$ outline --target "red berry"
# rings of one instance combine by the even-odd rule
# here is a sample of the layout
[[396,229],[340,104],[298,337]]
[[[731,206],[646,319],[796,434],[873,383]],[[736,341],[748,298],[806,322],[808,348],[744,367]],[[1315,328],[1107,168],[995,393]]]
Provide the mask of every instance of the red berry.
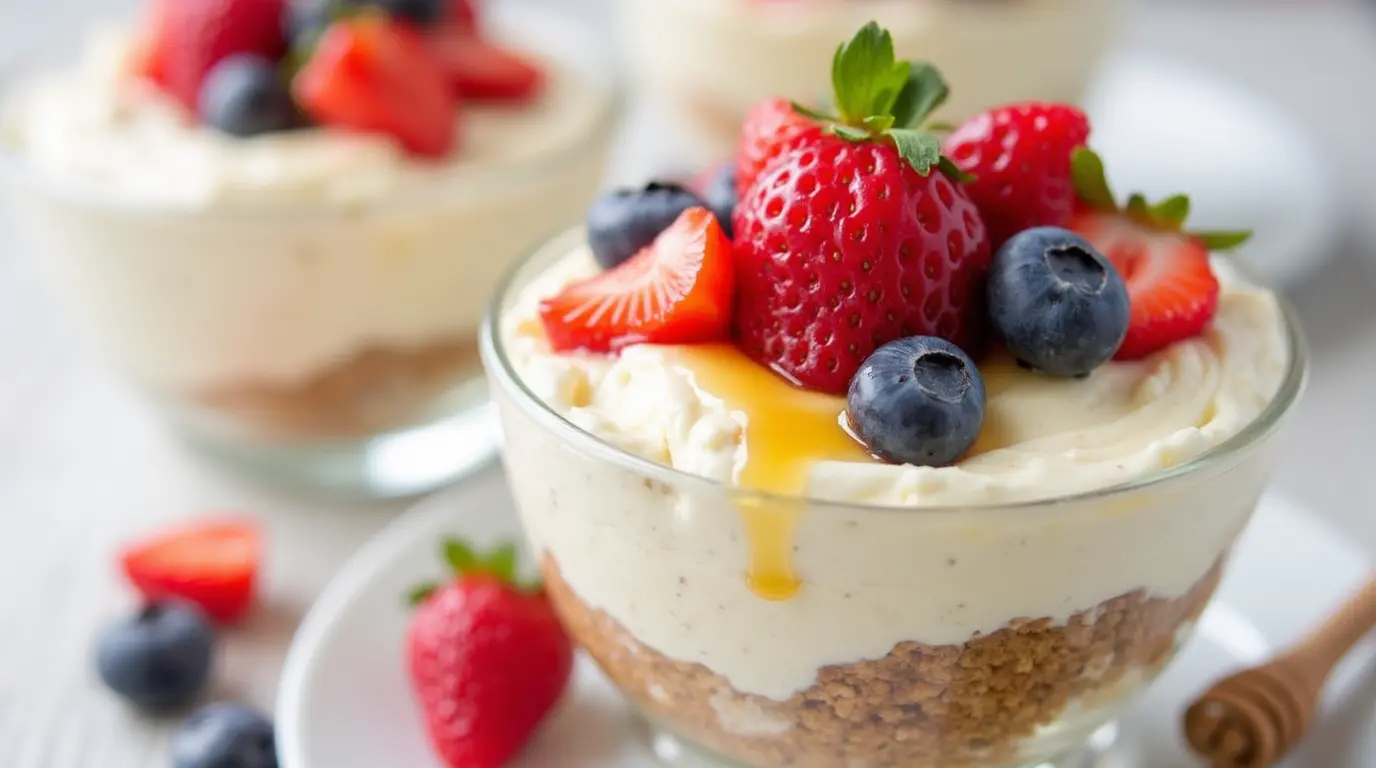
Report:
[[255,54],[275,61],[285,53],[288,44],[283,29],[284,0],[154,0],[153,22],[148,34],[147,50],[158,52],[153,71],[155,79],[190,110],[195,111],[203,80],[215,65],[228,56],[242,53]]
[[447,24],[466,30],[476,30],[480,23],[476,0],[449,0],[447,10]]
[[571,285],[540,304],[539,314],[552,347],[560,351],[583,349],[600,352],[613,351],[634,343],[685,344],[722,340],[729,336],[733,283],[731,246],[715,216],[704,208],[688,208],[647,247],[613,269]]
[[293,80],[293,93],[300,106],[318,122],[325,125],[392,136],[413,154],[440,158],[453,150],[457,131],[458,106],[446,82],[445,75],[427,49],[425,40],[408,25],[393,23],[378,15],[363,15],[335,22],[324,32],[311,57]]
[[1076,197],[1071,174],[1071,155],[1074,149],[1085,144],[1091,129],[1087,118],[1078,108],[1061,104],[1025,103],[997,108],[974,117],[959,127],[944,141],[944,153],[962,170],[977,178],[964,186],[979,209],[990,233],[991,247],[995,249],[1018,232],[1037,226],[1065,226],[1074,211]]
[[739,196],[743,197],[755,180],[772,161],[800,140],[820,135],[821,129],[813,120],[796,112],[787,99],[774,98],[756,104],[747,114],[743,122],[736,160],[736,184]]
[[538,94],[546,80],[543,70],[522,56],[483,40],[470,29],[457,27],[437,29],[427,36],[431,54],[437,59],[453,92],[466,99],[496,101],[526,101]]
[[977,349],[982,339],[984,277],[990,261],[989,240],[976,208],[958,185],[936,168],[923,177],[888,143],[853,143],[823,135],[788,152],[775,161],[737,206],[734,220],[737,297],[735,312],[739,346],[748,355],[808,389],[844,394],[853,375],[876,347],[912,335],[940,336],[967,350]]
[[222,520],[192,523],[165,531],[152,538],[135,543],[124,550],[120,559],[123,572],[148,601],[180,598],[196,604],[211,618],[223,624],[235,623],[245,615],[253,602],[262,552],[261,536],[256,525],[244,520]]
[[1189,234],[1144,226],[1123,213],[1085,210],[1071,220],[1071,229],[1079,233],[1110,259],[1125,280],[1130,301],[1130,323],[1126,337],[1115,355],[1118,360],[1140,359],[1171,344],[1200,334],[1216,313],[1220,286],[1211,266],[1208,250],[1202,242]]
[[454,581],[431,592],[419,605],[410,624],[407,642],[408,665],[413,691],[420,705],[430,742],[444,763],[455,768],[499,768],[519,752],[558,701],[569,682],[574,654],[570,641],[543,591],[527,591],[510,583],[509,574],[480,572],[460,573]]

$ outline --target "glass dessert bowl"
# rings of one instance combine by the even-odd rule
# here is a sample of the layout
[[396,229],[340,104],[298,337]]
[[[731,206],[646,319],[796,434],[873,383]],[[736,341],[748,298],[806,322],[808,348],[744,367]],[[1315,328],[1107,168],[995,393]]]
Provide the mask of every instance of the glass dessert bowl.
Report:
[[1240,243],[1243,234],[1185,231],[1186,197],[1118,206],[1079,112],[1063,107],[1011,110],[1017,130],[986,135],[962,126],[935,157],[920,130],[903,104],[939,104],[940,79],[925,69],[906,97],[884,87],[919,68],[891,70],[881,30],[867,27],[838,53],[837,105],[866,112],[819,119],[828,130],[791,138],[736,199],[659,184],[610,193],[593,206],[584,229],[567,232],[538,250],[499,287],[480,344],[505,438],[506,466],[525,532],[543,567],[546,589],[573,636],[641,711],[664,761],[691,765],[1000,768],[1073,764],[1087,743],[1168,664],[1194,628],[1268,480],[1283,424],[1304,387],[1307,353],[1292,311],[1215,251]]
[[[206,104],[212,69],[194,112],[179,104],[176,89],[147,83],[145,49],[126,28],[95,35],[74,67],[70,61],[34,62],[6,77],[0,127],[10,207],[57,288],[106,352],[193,442],[250,469],[296,483],[351,494],[386,496],[420,492],[448,480],[491,455],[492,437],[475,338],[488,297],[503,271],[547,235],[577,220],[598,189],[620,108],[614,77],[587,29],[549,8],[525,6],[483,17],[483,36],[522,53],[526,63],[506,64],[517,80],[490,82],[480,98],[446,101],[440,125],[422,125],[413,92],[400,119],[376,101],[361,119],[338,99],[364,100],[360,90],[331,78],[359,62],[332,70],[321,61],[355,55],[366,36],[388,34],[401,23],[373,14],[336,22],[355,37],[328,28],[302,64],[295,81],[297,109],[312,112],[314,126],[251,126],[273,114],[224,114],[229,107]],[[416,81],[432,74],[408,44],[439,29],[381,38]]]
[[852,29],[873,18],[892,32],[899,56],[937,61],[953,85],[953,99],[942,117],[960,121],[994,105],[1018,100],[1077,101],[1086,90],[1125,13],[1128,0],[1016,0],[993,3],[967,0],[662,0],[653,3],[619,0],[617,8],[622,45],[646,95],[657,100],[700,138],[705,150],[719,155],[729,149],[748,109],[760,99],[777,95],[809,101],[817,96],[817,84],[825,81],[830,54]]

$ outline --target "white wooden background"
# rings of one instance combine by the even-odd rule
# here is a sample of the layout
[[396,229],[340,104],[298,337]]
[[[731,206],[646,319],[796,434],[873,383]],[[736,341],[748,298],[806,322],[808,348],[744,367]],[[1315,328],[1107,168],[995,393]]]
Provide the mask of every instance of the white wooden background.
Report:
[[[347,555],[402,508],[400,504],[340,505],[254,487],[188,455],[156,422],[120,380],[96,361],[51,305],[0,213],[0,768],[153,768],[165,765],[164,732],[127,714],[95,689],[88,654],[94,628],[130,602],[112,571],[111,555],[120,540],[170,519],[213,508],[241,509],[261,515],[271,530],[266,605],[249,626],[230,637],[220,676],[224,693],[270,707],[282,652],[301,613]],[[1351,226],[1343,251],[1327,270],[1293,292],[1315,346],[1313,384],[1292,432],[1275,485],[1330,518],[1376,555],[1376,405],[1376,153],[1371,140],[1376,106],[1376,12],[1348,4],[1300,3],[1173,3],[1148,7],[1133,23],[1127,46],[1166,53],[1231,76],[1289,108],[1321,141],[1344,173]],[[121,0],[4,0],[0,5],[0,58],[25,41],[78,29],[81,19],[123,9]],[[636,158],[623,158],[623,172],[635,173]]]

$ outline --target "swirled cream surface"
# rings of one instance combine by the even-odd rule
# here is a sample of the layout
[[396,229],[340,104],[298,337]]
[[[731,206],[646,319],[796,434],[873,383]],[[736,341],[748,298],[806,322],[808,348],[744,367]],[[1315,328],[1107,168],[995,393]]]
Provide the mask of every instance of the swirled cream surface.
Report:
[[[587,250],[578,246],[527,286],[502,320],[501,339],[514,373],[528,391],[579,429],[638,456],[717,482],[702,482],[645,472],[552,434],[548,423],[522,415],[524,394],[497,384],[513,490],[532,546],[555,561],[563,578],[584,602],[614,618],[639,640],[672,658],[704,665],[727,678],[736,690],[782,699],[813,684],[824,667],[883,657],[904,641],[956,646],[1023,620],[1060,622],[1127,594],[1173,599],[1187,595],[1222,560],[1248,519],[1269,475],[1274,452],[1270,436],[1184,477],[1103,495],[1069,496],[1143,479],[1219,445],[1262,414],[1288,372],[1288,341],[1282,313],[1273,294],[1244,280],[1225,260],[1214,262],[1222,284],[1218,313],[1204,333],[1139,362],[1106,364],[1085,380],[1053,378],[1023,370],[999,356],[981,363],[989,398],[984,435],[966,460],[940,469],[889,465],[870,459],[839,425],[843,400],[792,389],[730,348],[631,346],[618,357],[551,352],[537,319],[538,301],[596,269]],[[771,489],[773,497],[740,496],[731,486]],[[1034,499],[1049,503],[1011,507],[987,506]]]

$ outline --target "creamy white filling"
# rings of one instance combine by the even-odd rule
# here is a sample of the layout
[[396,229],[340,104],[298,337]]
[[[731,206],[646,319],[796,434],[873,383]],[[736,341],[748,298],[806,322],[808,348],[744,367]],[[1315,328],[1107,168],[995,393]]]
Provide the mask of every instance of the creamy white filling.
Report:
[[[685,482],[666,488],[590,456],[570,452],[501,393],[512,483],[532,543],[555,558],[567,583],[591,606],[605,611],[642,642],[675,659],[700,663],[726,677],[737,690],[782,699],[813,684],[821,667],[881,657],[902,641],[957,645],[1018,618],[1066,618],[1136,589],[1164,599],[1183,596],[1222,558],[1253,510],[1271,468],[1271,444],[1261,444],[1192,474],[1129,492],[1022,509],[977,509],[982,505],[1063,497],[1151,476],[1218,445],[1257,417],[1274,395],[1287,369],[1288,343],[1275,296],[1248,283],[1221,259],[1215,264],[1224,285],[1217,315],[1203,336],[1176,344],[1140,363],[1109,363],[1085,381],[1052,379],[1005,365],[989,371],[991,449],[953,467],[925,468],[821,461],[813,468],[809,493],[834,505],[802,504],[793,552],[803,589],[789,602],[765,602],[745,585],[747,541],[739,514],[723,488]],[[503,341],[523,382],[570,422],[625,450],[711,480],[728,482],[744,457],[740,434],[751,415],[730,410],[692,385],[690,376],[652,346],[632,346],[617,358],[550,353],[534,313],[538,299],[595,267],[581,249],[559,262],[526,291],[505,319]],[[935,505],[970,505],[970,509],[930,510]]]
[[410,158],[389,137],[320,129],[236,139],[192,122],[169,97],[127,76],[128,38],[119,30],[96,35],[78,67],[33,78],[3,105],[3,135],[23,168],[11,195],[19,218],[65,294],[116,359],[158,390],[175,392],[234,385],[291,386],[369,347],[417,347],[474,336],[492,289],[509,264],[535,247],[543,236],[578,220],[597,191],[611,139],[611,90],[551,60],[547,91],[532,104],[508,107],[468,106],[460,120],[462,142],[455,156],[438,162]]

